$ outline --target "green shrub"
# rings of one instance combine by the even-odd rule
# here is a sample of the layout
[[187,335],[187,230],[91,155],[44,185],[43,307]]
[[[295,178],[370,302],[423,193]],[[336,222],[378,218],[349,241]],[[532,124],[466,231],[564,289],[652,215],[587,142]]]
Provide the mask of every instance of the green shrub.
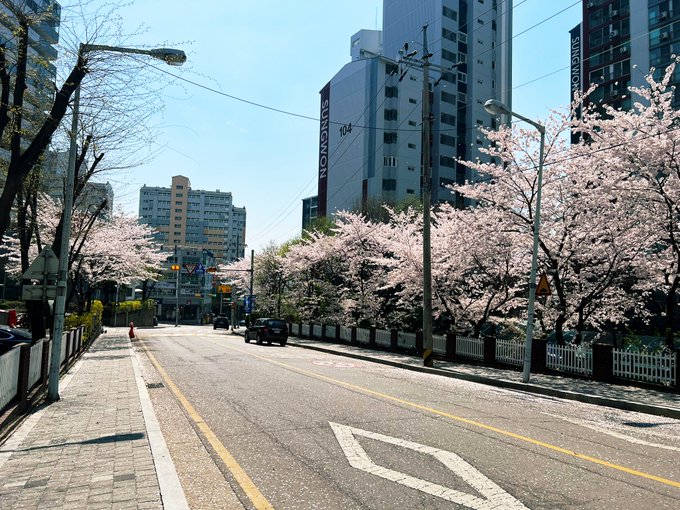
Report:
[[90,311],[82,314],[73,313],[65,317],[64,330],[74,329],[82,325],[84,326],[83,338],[85,342],[89,342],[101,328],[103,307],[101,301],[95,300],[92,304]]
[[126,301],[120,302],[116,308],[116,313],[132,312],[141,310],[146,309],[153,309],[155,306],[155,300],[151,299],[148,299],[144,301],[137,300],[135,301]]

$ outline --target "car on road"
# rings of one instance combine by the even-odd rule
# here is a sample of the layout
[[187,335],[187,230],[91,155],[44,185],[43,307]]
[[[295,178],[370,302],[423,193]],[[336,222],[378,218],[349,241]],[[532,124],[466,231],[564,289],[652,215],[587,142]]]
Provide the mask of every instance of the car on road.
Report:
[[16,345],[23,343],[32,343],[32,334],[27,330],[0,325],[0,355],[8,351]]
[[221,328],[228,329],[229,329],[230,325],[228,318],[226,315],[218,315],[214,320],[213,325],[213,329]]
[[283,320],[271,318],[259,318],[245,330],[245,342],[248,343],[253,339],[259,344],[266,341],[269,345],[273,342],[277,342],[282,346],[286,345],[288,338],[288,329],[286,324]]

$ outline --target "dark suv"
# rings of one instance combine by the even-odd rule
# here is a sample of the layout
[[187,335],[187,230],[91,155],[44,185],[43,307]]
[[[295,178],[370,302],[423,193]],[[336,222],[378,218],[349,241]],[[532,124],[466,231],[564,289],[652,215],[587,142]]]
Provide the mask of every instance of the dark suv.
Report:
[[283,320],[270,318],[259,318],[245,330],[245,342],[248,343],[254,338],[259,345],[265,340],[269,345],[273,342],[278,342],[282,346],[286,345],[288,337],[288,329],[286,324]]
[[230,325],[228,318],[224,315],[218,315],[214,320],[213,325],[213,329],[221,328],[228,329],[229,329]]

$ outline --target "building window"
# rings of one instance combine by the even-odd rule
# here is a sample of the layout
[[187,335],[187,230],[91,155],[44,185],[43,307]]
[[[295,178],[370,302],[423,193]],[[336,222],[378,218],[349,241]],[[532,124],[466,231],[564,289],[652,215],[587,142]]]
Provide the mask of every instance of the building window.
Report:
[[412,149],[416,149],[416,144],[412,143],[409,143],[408,146],[408,148]]
[[177,193],[176,192],[175,197],[180,198],[184,197],[183,196],[183,193]]
[[176,189],[184,189],[184,186],[182,185],[176,185]]
[[384,112],[384,120],[389,121],[394,121],[398,120],[398,110],[396,109],[385,109]]
[[416,192],[412,189],[408,189],[407,188],[406,193],[410,195],[414,195],[415,193]]
[[451,62],[457,62],[457,60],[456,53],[446,50],[442,50],[442,58],[447,60]]
[[455,94],[447,93],[449,92],[442,91],[441,94],[441,101],[450,104],[455,105],[456,101],[456,97]]
[[416,121],[412,120],[409,120],[408,122],[409,126],[415,126],[413,127],[417,126],[417,125]]
[[440,142],[441,144],[453,147],[457,146],[456,145],[456,138],[448,135],[441,134],[440,137]]
[[452,168],[456,168],[456,162],[454,158],[447,156],[440,156],[440,165],[445,167]]
[[409,98],[409,103],[413,104],[417,104],[417,100],[413,98]]
[[385,97],[388,98],[394,98],[398,97],[398,88],[395,86],[389,86],[385,87]]
[[453,115],[445,113],[442,113],[440,118],[442,123],[455,126],[456,122],[456,117]]
[[455,32],[448,30],[444,28],[442,31],[442,37],[450,41],[455,42],[457,41],[457,36]]
[[181,221],[182,219],[182,217],[180,216],[175,216],[175,221]]
[[182,205],[182,201],[175,201],[175,205]]
[[457,20],[457,12],[452,9],[445,6],[443,8],[443,16],[453,20]]
[[382,189],[386,191],[392,191],[396,190],[396,179],[383,179],[382,184]]
[[398,163],[398,158],[394,156],[385,156],[384,159],[384,166],[389,167],[396,167]]
[[415,167],[413,166],[409,166],[407,167],[408,171],[416,172],[415,171]]
[[397,64],[387,63],[385,67],[385,71],[387,75],[393,75],[397,73],[398,72],[398,68]]
[[459,83],[467,83],[467,77],[466,73],[460,72],[457,73],[457,78]]
[[384,143],[386,144],[390,144],[397,143],[397,133],[395,132],[384,132]]

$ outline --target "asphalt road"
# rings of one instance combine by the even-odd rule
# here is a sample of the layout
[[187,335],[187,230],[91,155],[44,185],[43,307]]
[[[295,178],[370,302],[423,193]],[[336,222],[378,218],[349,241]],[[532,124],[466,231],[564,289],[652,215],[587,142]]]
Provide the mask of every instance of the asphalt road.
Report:
[[484,509],[593,509],[680,508],[680,421],[525,394],[331,355],[288,346],[245,344],[242,337],[209,327],[182,326],[139,330],[135,349],[144,360],[145,378],[191,508],[237,508],[239,503],[247,508],[308,509]]

